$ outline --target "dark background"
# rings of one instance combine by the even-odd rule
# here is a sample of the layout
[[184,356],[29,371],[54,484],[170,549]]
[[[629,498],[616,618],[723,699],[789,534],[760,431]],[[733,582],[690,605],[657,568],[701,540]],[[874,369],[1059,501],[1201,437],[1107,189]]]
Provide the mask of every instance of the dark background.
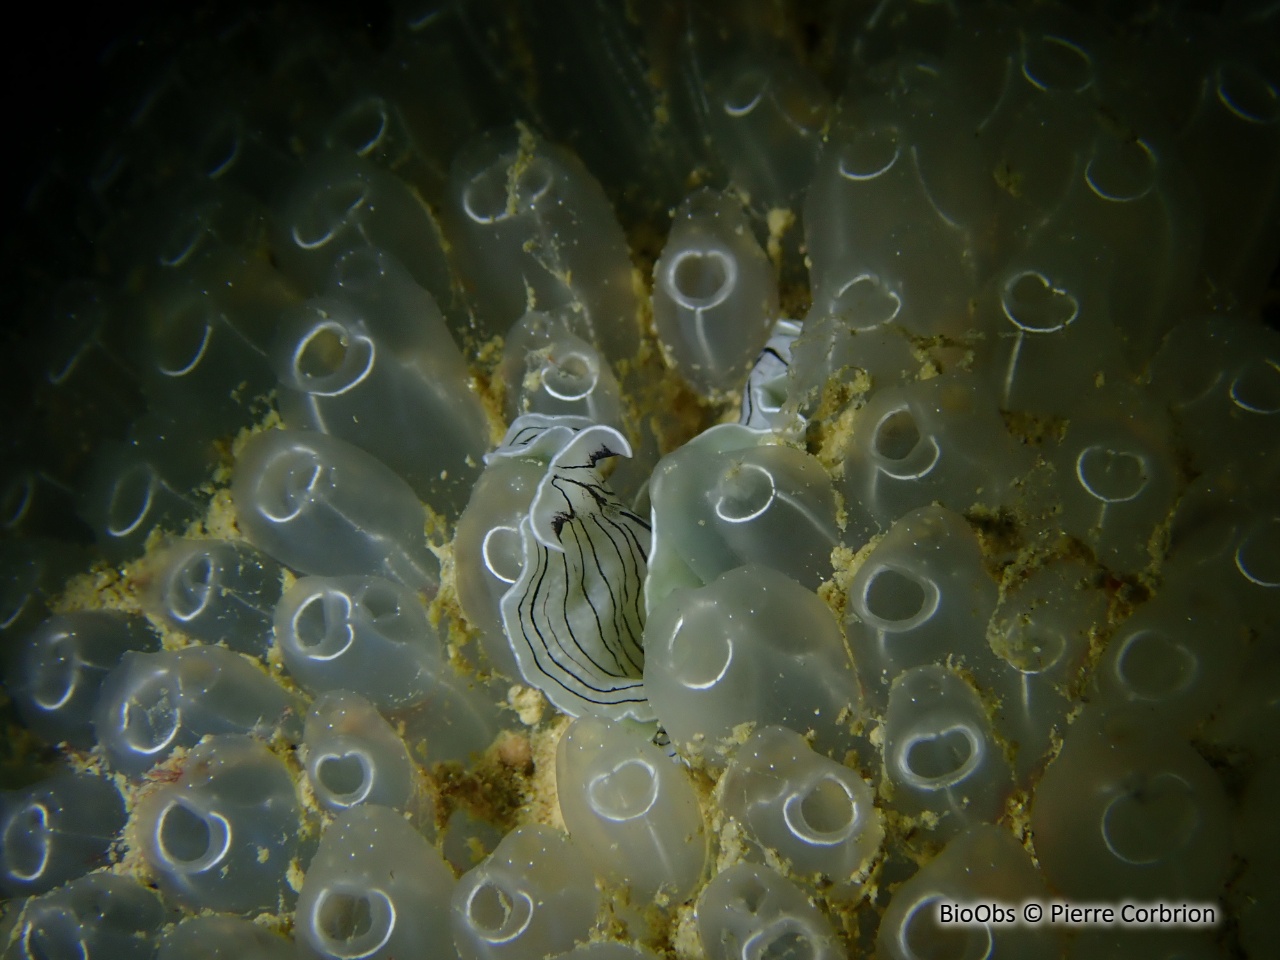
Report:
[[[61,281],[86,274],[92,249],[86,237],[93,232],[92,214],[86,212],[88,175],[104,147],[125,124],[129,105],[186,38],[217,35],[247,13],[301,9],[290,0],[274,4],[235,0],[157,3],[153,0],[116,0],[71,9],[56,3],[34,3],[22,11],[21,22],[8,24],[4,69],[4,109],[0,125],[0,360],[0,422],[23,415],[30,401],[37,356],[46,325],[47,293]],[[305,6],[309,17],[326,19],[342,36],[362,32],[375,44],[390,25],[390,2],[342,3],[332,1]],[[77,223],[89,223],[90,230],[77,229]]]

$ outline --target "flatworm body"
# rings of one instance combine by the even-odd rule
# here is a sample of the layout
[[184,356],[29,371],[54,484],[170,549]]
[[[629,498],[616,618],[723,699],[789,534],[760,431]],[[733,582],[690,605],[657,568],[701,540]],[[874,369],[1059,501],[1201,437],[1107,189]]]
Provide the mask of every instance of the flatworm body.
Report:
[[543,456],[557,446],[520,529],[523,558],[522,572],[501,600],[503,626],[525,681],[541,690],[556,707],[570,715],[594,714],[615,719],[649,720],[654,717],[643,688],[643,590],[651,538],[649,523],[625,507],[597,469],[602,460],[632,453],[624,437],[611,427],[581,424],[577,418],[519,417],[494,456]]

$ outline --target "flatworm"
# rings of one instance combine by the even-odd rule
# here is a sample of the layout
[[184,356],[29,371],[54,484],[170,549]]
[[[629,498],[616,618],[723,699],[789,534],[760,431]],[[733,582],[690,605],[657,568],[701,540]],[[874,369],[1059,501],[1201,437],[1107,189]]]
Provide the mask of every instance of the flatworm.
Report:
[[520,525],[523,563],[520,575],[500,600],[504,629],[525,681],[541,690],[558,709],[575,717],[587,713],[611,718],[654,719],[643,688],[643,589],[651,542],[650,523],[625,507],[599,471],[600,462],[615,456],[632,456],[629,444],[617,430],[578,418],[527,415],[514,422],[502,445],[489,457],[551,457],[530,508]]

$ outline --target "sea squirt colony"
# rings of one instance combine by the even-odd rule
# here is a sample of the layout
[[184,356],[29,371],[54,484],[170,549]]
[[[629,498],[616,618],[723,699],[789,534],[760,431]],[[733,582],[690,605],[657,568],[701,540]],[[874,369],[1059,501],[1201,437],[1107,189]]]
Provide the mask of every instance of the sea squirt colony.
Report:
[[[1263,956],[1279,935],[1280,859],[1272,800],[1280,786],[1280,334],[1260,319],[1280,253],[1280,20],[1264,5],[1113,19],[1059,5],[619,3],[477,1],[394,7],[383,29],[351,37],[294,9],[250,13],[178,48],[118,114],[106,152],[75,174],[76,219],[59,242],[82,277],[36,290],[49,326],[30,409],[7,422],[0,617],[15,735],[0,812],[3,958],[192,958],[694,958]],[[936,903],[1213,901],[1230,920],[1210,930],[937,925]]]

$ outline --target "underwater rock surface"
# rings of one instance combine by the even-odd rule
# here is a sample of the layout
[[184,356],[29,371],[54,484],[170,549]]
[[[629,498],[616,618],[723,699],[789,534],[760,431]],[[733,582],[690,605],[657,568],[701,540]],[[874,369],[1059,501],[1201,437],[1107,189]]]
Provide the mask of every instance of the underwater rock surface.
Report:
[[[1280,613],[1280,14],[1263,3],[1156,12],[1121,5],[492,0],[379,7],[365,19],[288,5],[151,21],[106,54],[109,104],[28,193],[17,238],[25,281],[0,442],[0,629],[6,733],[0,759],[0,957],[9,960],[221,957],[758,960],[814,958],[1268,956],[1279,938]],[[1212,925],[942,924],[940,905],[1055,901],[1212,908]]]

